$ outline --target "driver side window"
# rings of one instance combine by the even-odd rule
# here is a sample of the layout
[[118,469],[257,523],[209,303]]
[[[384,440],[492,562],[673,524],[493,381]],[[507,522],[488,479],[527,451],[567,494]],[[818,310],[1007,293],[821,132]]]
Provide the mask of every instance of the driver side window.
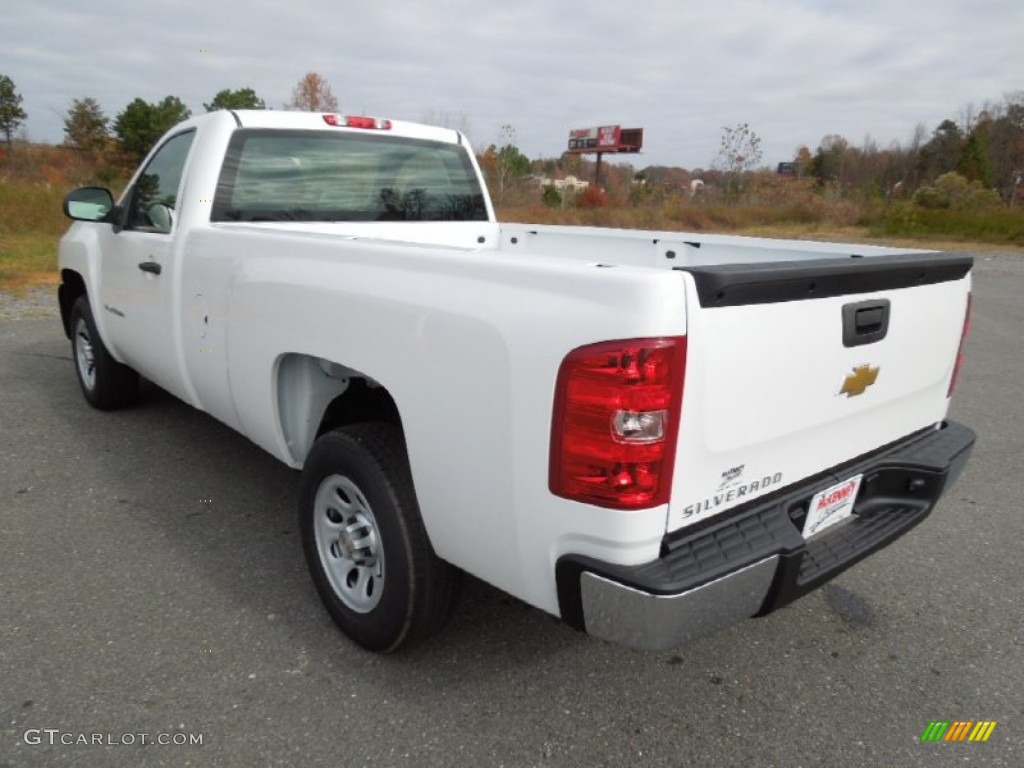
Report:
[[131,194],[125,229],[168,234],[172,229],[180,184],[191,144],[195,135],[194,130],[174,136],[164,143],[137,179]]

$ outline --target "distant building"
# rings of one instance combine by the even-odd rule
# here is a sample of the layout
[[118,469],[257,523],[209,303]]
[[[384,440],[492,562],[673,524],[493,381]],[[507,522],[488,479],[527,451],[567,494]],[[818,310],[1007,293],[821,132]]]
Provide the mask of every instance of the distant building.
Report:
[[554,179],[547,177],[537,177],[538,184],[543,187],[551,186],[559,190],[570,189],[577,192],[587,189],[590,185],[590,182],[579,179],[572,175],[568,175],[562,179]]
[[801,164],[797,162],[780,162],[777,166],[777,175],[796,178],[802,176],[802,171]]

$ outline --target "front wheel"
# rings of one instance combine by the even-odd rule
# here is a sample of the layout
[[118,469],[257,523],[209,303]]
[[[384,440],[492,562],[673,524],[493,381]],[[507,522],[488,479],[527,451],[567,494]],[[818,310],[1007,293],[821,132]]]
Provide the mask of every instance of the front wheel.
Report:
[[72,335],[72,350],[76,373],[83,395],[90,404],[101,410],[111,410],[129,405],[137,399],[139,390],[139,376],[134,370],[118,362],[110,355],[97,331],[88,298],[83,295],[74,302],[70,319]]
[[418,508],[401,432],[389,423],[363,423],[327,432],[316,441],[305,463],[300,490],[299,522],[305,556],[317,591],[332,618],[348,636],[368,650],[389,652],[431,635],[443,625],[454,602],[456,571],[433,552]]

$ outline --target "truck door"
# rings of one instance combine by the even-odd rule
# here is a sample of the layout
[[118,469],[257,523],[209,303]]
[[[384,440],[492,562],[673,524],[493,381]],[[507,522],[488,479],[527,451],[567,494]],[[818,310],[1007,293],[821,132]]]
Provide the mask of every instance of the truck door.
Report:
[[175,318],[180,310],[174,291],[179,253],[174,249],[177,213],[184,199],[183,188],[184,170],[196,131],[189,130],[168,138],[150,160],[122,199],[124,210],[121,231],[106,230],[101,236],[105,241],[101,245],[100,311],[104,312],[107,342],[122,361],[178,397],[184,397],[183,381],[175,350]]

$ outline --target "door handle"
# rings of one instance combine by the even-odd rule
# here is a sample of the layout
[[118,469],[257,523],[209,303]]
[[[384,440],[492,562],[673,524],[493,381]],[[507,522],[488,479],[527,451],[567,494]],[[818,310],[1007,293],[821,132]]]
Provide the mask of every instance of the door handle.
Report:
[[161,274],[162,268],[160,264],[154,261],[146,261],[138,263],[138,268],[143,271],[157,275]]
[[851,303],[842,307],[843,321],[843,343],[845,347],[859,346],[876,342],[884,339],[887,334],[889,324],[891,304],[888,299],[882,299]]

